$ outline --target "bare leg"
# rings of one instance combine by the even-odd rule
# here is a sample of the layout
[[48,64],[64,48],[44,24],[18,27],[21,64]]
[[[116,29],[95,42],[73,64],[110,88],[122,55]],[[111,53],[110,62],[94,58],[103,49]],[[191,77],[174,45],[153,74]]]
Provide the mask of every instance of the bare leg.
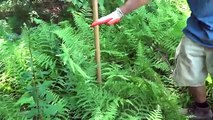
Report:
[[189,92],[192,96],[193,97],[195,102],[200,103],[206,102],[207,101],[206,94],[206,90],[205,86],[202,86],[198,87],[189,87]]

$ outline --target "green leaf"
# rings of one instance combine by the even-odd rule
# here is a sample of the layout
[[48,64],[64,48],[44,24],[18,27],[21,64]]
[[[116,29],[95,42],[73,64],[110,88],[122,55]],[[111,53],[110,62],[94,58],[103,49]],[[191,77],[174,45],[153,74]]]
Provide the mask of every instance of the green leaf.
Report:
[[17,105],[22,106],[22,105],[26,104],[30,103],[28,104],[33,104],[34,102],[34,100],[32,96],[31,96],[27,93],[26,93],[22,95],[21,98],[14,104]]

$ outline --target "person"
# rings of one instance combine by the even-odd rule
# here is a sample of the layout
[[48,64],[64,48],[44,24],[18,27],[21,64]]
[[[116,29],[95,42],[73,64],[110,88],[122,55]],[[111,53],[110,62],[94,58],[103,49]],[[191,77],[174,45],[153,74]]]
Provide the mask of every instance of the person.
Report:
[[[175,57],[176,59],[176,67],[173,74],[174,80],[178,86],[186,86],[193,98],[194,103],[192,107],[187,108],[185,112],[189,115],[191,115],[194,117],[191,119],[196,119],[211,120],[213,115],[207,100],[205,84],[205,80],[208,74],[213,75],[213,16],[213,0],[186,0],[191,10],[191,14],[187,21],[187,25],[183,30],[184,36],[177,48]],[[92,28],[98,25],[106,24],[109,25],[113,25],[121,21],[121,18],[125,15],[146,4],[149,3],[149,0],[127,0],[124,5],[118,8],[113,12],[106,16],[102,17],[91,24]]]

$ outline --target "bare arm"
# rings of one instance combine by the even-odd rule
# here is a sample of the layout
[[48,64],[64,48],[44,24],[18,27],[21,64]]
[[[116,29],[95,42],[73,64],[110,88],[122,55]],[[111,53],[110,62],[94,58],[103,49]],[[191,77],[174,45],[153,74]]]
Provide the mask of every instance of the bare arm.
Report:
[[117,9],[113,12],[110,14],[106,16],[102,17],[99,19],[93,22],[91,26],[93,27],[97,25],[107,24],[109,25],[113,25],[119,22],[120,22],[121,18],[126,14],[127,14],[140,7],[148,3],[151,0],[127,0],[127,2],[122,6],[118,9]]
[[121,11],[125,14],[127,14],[140,7],[148,3],[149,3],[150,0],[127,0],[127,1],[124,5],[120,7]]

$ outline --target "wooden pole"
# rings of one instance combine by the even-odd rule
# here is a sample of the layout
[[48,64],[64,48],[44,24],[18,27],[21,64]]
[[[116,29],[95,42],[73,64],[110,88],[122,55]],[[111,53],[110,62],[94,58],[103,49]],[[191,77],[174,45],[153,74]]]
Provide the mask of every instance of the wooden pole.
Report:
[[[95,42],[95,48],[96,50],[95,57],[97,65],[97,81],[98,83],[102,83],[101,72],[101,55],[100,48],[100,44],[99,35],[100,37],[99,32],[99,26],[95,26],[94,30]],[[94,0],[92,1],[93,5],[93,19],[94,21],[98,19],[98,1],[96,0]]]

